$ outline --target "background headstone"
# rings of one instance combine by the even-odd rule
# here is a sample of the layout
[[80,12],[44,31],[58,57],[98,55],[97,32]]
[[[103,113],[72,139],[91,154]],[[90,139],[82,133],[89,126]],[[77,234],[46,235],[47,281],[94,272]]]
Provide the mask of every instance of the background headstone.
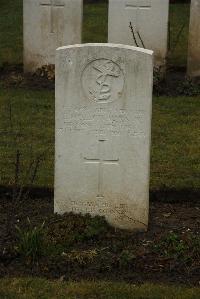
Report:
[[79,43],[81,42],[82,20],[82,0],[23,0],[23,20],[24,42],[24,71],[31,72],[44,65],[55,64],[55,51],[58,47],[71,44]]
[[[169,0],[109,0],[109,9],[108,32],[108,42],[113,43],[117,43],[137,46],[146,48],[154,51],[154,62],[156,66],[165,66],[167,53],[168,31]],[[130,21],[133,28],[135,39],[134,39],[132,31],[130,27]]]
[[146,50],[124,45],[104,44],[87,44],[64,47],[57,49],[56,64],[56,133],[55,188],[55,212],[59,213],[70,212],[105,216],[112,225],[126,229],[146,230],[148,221],[149,168],[151,125],[152,88],[152,51]]
[[200,77],[200,0],[191,0],[190,22],[189,34],[188,57],[188,75],[192,77]]

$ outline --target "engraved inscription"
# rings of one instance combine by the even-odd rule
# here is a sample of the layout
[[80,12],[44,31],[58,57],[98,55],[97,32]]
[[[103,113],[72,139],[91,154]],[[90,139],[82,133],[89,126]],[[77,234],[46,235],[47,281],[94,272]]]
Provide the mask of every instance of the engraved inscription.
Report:
[[86,157],[84,157],[84,162],[87,164],[98,164],[98,189],[97,198],[104,198],[103,191],[103,166],[104,164],[115,165],[119,165],[119,159],[112,159],[104,158],[104,154],[103,147],[106,140],[101,139],[97,142],[99,142],[98,147],[98,158],[94,159],[95,158],[91,159]]
[[73,109],[67,108],[64,114],[64,122],[62,130],[73,132],[85,132],[94,135],[98,137],[101,135],[119,136],[122,134],[127,135],[133,137],[145,137],[145,130],[144,126],[145,122],[145,115],[144,111],[137,111],[109,108],[88,108],[85,107],[81,108]]
[[[116,220],[122,221],[127,218],[129,211],[128,205],[124,203],[114,204],[107,202],[102,198],[102,201],[86,201],[81,203],[81,211],[84,213],[88,213],[102,215],[102,216],[109,215],[113,215],[114,220],[118,221]],[[80,212],[80,207],[77,202],[73,201],[71,202],[72,208],[72,212]]]
[[55,33],[54,26],[54,21],[55,15],[54,16],[55,11],[54,13],[54,8],[60,8],[65,6],[65,3],[62,2],[57,0],[46,0],[48,1],[43,0],[40,4],[41,6],[46,7],[50,7],[50,33]]
[[106,201],[103,198],[102,201],[85,201],[81,202],[81,207],[79,203],[75,201],[71,201],[71,208],[72,212],[77,213],[89,213],[95,215],[99,215],[104,216],[108,215],[113,218],[114,221],[123,221],[121,222],[127,221],[129,222],[142,224],[145,228],[147,225],[138,219],[133,216],[130,217],[130,207],[125,203],[120,203],[116,204]]
[[99,103],[104,103],[111,102],[119,98],[122,94],[124,83],[124,77],[121,68],[117,64],[110,60],[106,59],[97,59],[97,60],[90,62],[86,67],[83,72],[82,77],[82,84],[85,94],[88,98],[93,100]]

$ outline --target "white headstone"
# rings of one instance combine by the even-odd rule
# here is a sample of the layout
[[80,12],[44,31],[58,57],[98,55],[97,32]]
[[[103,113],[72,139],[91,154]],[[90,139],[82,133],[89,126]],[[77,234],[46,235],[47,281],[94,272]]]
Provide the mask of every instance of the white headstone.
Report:
[[70,212],[105,216],[109,223],[117,227],[134,230],[146,230],[148,222],[149,167],[151,124],[152,86],[152,51],[142,49],[130,46],[110,44],[86,44],[64,47],[57,49],[56,64],[56,142],[55,147],[56,151],[55,166],[55,212],[59,213]]
[[192,77],[200,77],[200,0],[191,0],[190,22],[189,35],[189,42],[188,61],[188,75]]
[[[169,4],[169,0],[109,0],[109,9],[108,32],[108,42],[113,43],[118,43],[137,46],[146,48],[154,51],[154,62],[156,66],[161,67],[164,71],[166,60],[167,51],[168,31],[168,20]],[[130,21],[133,27],[134,37],[130,27]]]
[[23,0],[23,17],[24,51],[24,72],[33,72],[38,68],[44,65],[55,64],[55,51],[58,47],[82,42],[81,41],[82,21],[82,0]]

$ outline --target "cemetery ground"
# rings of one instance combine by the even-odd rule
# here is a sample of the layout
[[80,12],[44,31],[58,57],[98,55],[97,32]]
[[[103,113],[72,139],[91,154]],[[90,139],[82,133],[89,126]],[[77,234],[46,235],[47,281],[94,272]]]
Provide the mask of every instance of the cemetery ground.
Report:
[[[2,111],[1,126],[2,130],[1,143],[1,197],[0,222],[1,238],[0,243],[1,261],[0,276],[27,276],[31,275],[50,278],[58,278],[79,280],[84,279],[103,279],[141,283],[145,281],[192,284],[199,285],[199,255],[200,241],[198,232],[200,206],[198,201],[199,197],[199,133],[198,126],[200,110],[199,97],[154,97],[153,104],[152,149],[151,165],[150,206],[150,222],[148,232],[137,234],[116,230],[108,226],[103,218],[94,218],[71,215],[57,216],[53,214],[53,164],[54,154],[53,150],[54,136],[54,91],[28,89],[22,88],[6,89],[2,88],[0,96]],[[16,229],[16,225],[20,228],[20,232]],[[31,220],[28,224],[27,216]],[[45,220],[44,227],[40,227]]]
[[[187,26],[184,27],[177,42],[177,36],[173,39],[174,29],[171,35],[172,44],[177,44],[169,60],[169,64],[175,66],[167,84],[156,86],[153,104],[150,197],[150,217],[149,230],[145,233],[132,233],[114,229],[107,224],[103,218],[68,214],[61,217],[53,214],[54,127],[54,81],[38,76],[24,76],[21,68],[22,56],[21,13],[21,1],[3,1],[2,5],[6,18],[0,25],[0,61],[3,62],[0,74],[1,139],[0,146],[0,167],[1,171],[0,192],[0,285],[0,298],[21,298],[21,293],[26,298],[53,298],[65,295],[67,288],[69,298],[130,298],[134,294],[141,298],[160,298],[160,296],[170,298],[200,298],[199,290],[193,286],[199,286],[200,252],[199,221],[200,209],[199,199],[200,193],[199,135],[200,99],[198,85],[187,81],[182,84],[183,73],[173,71],[184,67],[187,53],[185,40],[187,33]],[[105,9],[107,4],[100,4],[96,7],[89,4],[85,6],[84,41],[105,41],[106,30]],[[175,6],[171,7],[172,27],[180,30],[180,20],[188,18],[187,5]],[[104,20],[97,32],[94,28],[100,19]],[[78,283],[62,282],[73,280],[78,282],[84,279],[91,282]],[[5,12],[8,8],[14,11],[12,15]],[[94,18],[98,11],[103,17]],[[155,284],[164,284],[169,286],[156,287]],[[14,21],[20,26],[11,26]],[[141,285],[147,282],[155,285]],[[56,278],[60,281],[49,281]],[[179,83],[179,88],[177,88],[177,78]],[[97,281],[110,281],[106,283]]]

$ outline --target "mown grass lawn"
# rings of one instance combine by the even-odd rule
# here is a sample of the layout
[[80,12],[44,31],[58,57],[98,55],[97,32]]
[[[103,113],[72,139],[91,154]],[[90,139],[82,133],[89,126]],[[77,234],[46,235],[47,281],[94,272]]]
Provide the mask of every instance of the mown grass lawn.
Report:
[[[22,51],[23,53],[23,43],[22,6],[23,0],[1,0],[0,3],[0,66],[3,64],[22,64],[23,60]],[[174,5],[170,5],[170,40],[171,50],[169,56],[169,64],[182,67],[186,65],[187,55],[187,44],[188,34],[189,14],[190,6],[187,4],[178,4]],[[107,42],[108,7],[107,3],[96,3],[94,4],[84,4],[83,33],[83,42]],[[182,31],[181,28],[185,25]]]
[[44,153],[45,159],[39,168],[38,174],[35,184],[42,186],[51,187],[53,186],[54,142],[54,92],[45,90],[43,91],[31,91],[27,89],[9,89],[9,91],[5,89],[0,89],[0,113],[1,117],[0,124],[1,139],[0,146],[0,166],[1,170],[0,179],[0,184],[5,185],[11,185],[14,183],[16,155],[18,149],[20,153],[19,166],[20,182],[26,184],[30,183],[26,179],[29,166],[32,161],[36,160],[38,156]]
[[122,283],[94,282],[85,282],[83,281],[79,283],[71,282],[67,283],[56,281],[48,281],[44,279],[36,279],[30,278],[18,279],[4,279],[0,280],[0,298],[3,299],[41,299],[59,299],[63,298],[70,299],[196,299],[200,298],[200,288],[186,288],[178,286],[160,286],[148,284],[137,286],[137,285]]
[[[1,172],[0,185],[8,185],[13,183],[15,170],[14,161],[15,163],[17,149],[19,149],[20,155],[20,171],[26,176],[28,166],[31,159],[36,159],[41,153],[45,153],[45,159],[40,166],[36,180],[35,185],[40,186],[53,187],[54,157],[54,92],[45,90],[41,91],[33,91],[26,89],[0,89],[0,96],[1,117],[0,122],[1,137],[0,148],[0,164]],[[175,98],[165,97],[155,97],[153,101],[152,144],[151,167],[151,190],[174,189],[178,190],[185,189],[200,189],[200,174],[199,151],[200,137],[199,132],[200,106],[200,102],[198,97],[179,97]]]
[[189,22],[190,12],[190,6],[187,4],[180,3],[182,4],[170,5],[169,31],[169,47],[170,49],[168,58],[168,62],[170,66],[180,67],[184,67],[187,65],[188,45]]
[[0,3],[0,68],[4,64],[21,64],[23,60],[23,25],[22,6],[23,0],[1,0]]

